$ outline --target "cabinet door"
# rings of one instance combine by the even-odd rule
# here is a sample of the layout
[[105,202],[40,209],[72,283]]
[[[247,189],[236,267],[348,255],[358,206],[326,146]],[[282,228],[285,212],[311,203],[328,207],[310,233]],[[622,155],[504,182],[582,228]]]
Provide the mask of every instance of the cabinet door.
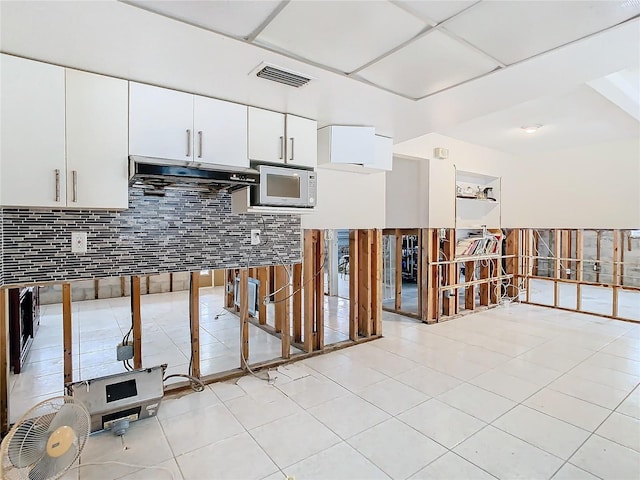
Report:
[[285,163],[285,115],[281,113],[250,107],[248,109],[248,155],[251,160],[261,161],[275,163]]
[[128,205],[128,144],[128,81],[67,69],[66,74],[66,128],[67,162],[67,207],[125,209]]
[[1,93],[2,103],[0,125],[1,150],[0,157],[2,171],[0,204],[6,206],[60,207],[65,205],[65,80],[63,68],[7,55],[0,55]]
[[307,119],[287,114],[286,119],[287,145],[286,148],[287,153],[286,163],[294,165],[316,168],[317,164],[317,122],[312,120]]
[[194,160],[199,163],[214,164],[246,168],[250,166],[247,152],[247,106],[199,96],[194,97],[194,123],[195,131]]
[[193,160],[193,95],[177,91],[130,82],[129,139],[129,154],[134,155],[189,161]]
[[375,148],[373,160],[370,164],[366,165],[369,167],[381,170],[391,171],[393,163],[393,140],[390,138],[377,135],[375,137]]

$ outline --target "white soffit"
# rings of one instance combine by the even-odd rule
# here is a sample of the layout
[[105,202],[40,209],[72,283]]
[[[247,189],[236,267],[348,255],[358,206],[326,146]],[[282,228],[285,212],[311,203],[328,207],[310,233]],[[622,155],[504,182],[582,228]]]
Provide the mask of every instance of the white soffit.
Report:
[[414,98],[418,98],[444,89],[489,72],[498,67],[497,63],[488,57],[478,52],[438,30],[434,30],[417,40],[359,72],[358,75],[371,82],[397,93]]
[[628,69],[608,75],[602,78],[587,82],[589,86],[622,109],[634,118],[640,122],[640,69]]
[[182,0],[178,1],[168,0],[124,0],[123,3],[127,3],[138,7],[217,32],[239,38],[246,38],[263,23],[281,2],[277,0],[248,0],[236,1],[230,0],[200,1]]
[[266,27],[257,37],[255,42],[342,72],[351,72],[408,40],[427,27],[426,23],[393,4],[383,1],[295,1],[289,3]]
[[460,0],[456,1],[448,0],[399,0],[394,2],[406,10],[413,13],[420,18],[432,25],[439,23],[449,18],[477,2],[480,0]]
[[489,1],[478,4],[449,21],[444,28],[505,63],[511,64],[560,46],[617,24],[640,13],[640,2],[617,1]]
[[[523,155],[618,140],[638,138],[640,131],[640,123],[615,105],[584,84],[579,87],[563,94],[545,97],[531,101],[491,114],[471,120],[439,132],[444,135],[498,150]],[[543,126],[534,134],[526,134],[520,127],[531,124],[539,124]]]

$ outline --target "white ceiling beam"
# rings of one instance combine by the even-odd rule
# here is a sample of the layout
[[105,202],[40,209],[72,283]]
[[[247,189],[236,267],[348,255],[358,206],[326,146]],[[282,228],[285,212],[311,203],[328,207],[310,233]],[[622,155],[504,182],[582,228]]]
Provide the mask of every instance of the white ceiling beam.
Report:
[[605,77],[587,82],[587,85],[627,113],[640,122],[640,79],[636,77],[636,84],[628,82],[624,75],[620,73],[615,73]]

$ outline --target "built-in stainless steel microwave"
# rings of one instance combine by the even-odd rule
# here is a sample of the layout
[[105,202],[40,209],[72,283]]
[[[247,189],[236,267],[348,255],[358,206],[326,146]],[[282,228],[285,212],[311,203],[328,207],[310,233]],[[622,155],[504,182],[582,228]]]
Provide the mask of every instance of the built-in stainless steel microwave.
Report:
[[251,205],[297,207],[310,208],[315,207],[317,199],[316,172],[312,170],[268,165],[261,165],[257,166],[259,173],[259,184],[251,187]]

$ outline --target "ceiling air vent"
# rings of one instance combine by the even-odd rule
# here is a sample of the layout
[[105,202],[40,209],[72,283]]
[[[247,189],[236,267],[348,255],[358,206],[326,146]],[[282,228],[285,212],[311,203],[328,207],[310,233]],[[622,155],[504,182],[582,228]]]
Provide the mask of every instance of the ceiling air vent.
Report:
[[312,79],[299,74],[295,73],[270,65],[262,65],[258,70],[256,74],[258,77],[294,87],[298,88],[307,84]]

